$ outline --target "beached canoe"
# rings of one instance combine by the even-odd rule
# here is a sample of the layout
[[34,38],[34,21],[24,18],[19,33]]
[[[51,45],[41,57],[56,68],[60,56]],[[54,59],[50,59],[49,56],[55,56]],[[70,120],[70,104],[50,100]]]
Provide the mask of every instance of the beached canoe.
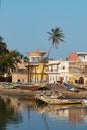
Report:
[[18,88],[22,89],[23,90],[31,90],[35,91],[43,87],[44,87],[44,85],[36,84],[17,84]]
[[66,82],[63,82],[63,84],[64,88],[70,91],[78,92],[78,88]]

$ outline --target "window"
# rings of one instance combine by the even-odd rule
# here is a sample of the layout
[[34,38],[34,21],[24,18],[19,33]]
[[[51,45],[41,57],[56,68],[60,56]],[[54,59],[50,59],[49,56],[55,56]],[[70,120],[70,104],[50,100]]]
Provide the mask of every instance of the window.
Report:
[[59,67],[57,64],[57,72]]
[[53,72],[53,65],[51,65],[51,72]]
[[50,82],[51,80],[51,75],[50,77]]
[[65,66],[62,66],[62,69],[65,70]]

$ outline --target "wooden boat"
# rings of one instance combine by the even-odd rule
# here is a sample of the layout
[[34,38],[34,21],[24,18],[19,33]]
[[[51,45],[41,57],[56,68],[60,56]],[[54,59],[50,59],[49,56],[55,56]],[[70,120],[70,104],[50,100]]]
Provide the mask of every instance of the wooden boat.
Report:
[[31,90],[35,91],[45,86],[41,85],[42,84],[18,84],[18,86],[17,84],[18,88],[25,90]]
[[78,92],[78,88],[74,87],[76,86],[71,85],[66,82],[63,82],[63,84],[64,88],[70,91]]
[[41,95],[37,95],[36,98],[36,100],[40,101],[47,104],[57,105],[61,105],[74,104],[82,104],[82,101],[79,99],[64,99],[60,98],[62,99],[58,98],[53,98],[49,96],[49,97]]
[[15,89],[16,88],[16,84],[7,82],[0,82],[0,87],[11,89]]

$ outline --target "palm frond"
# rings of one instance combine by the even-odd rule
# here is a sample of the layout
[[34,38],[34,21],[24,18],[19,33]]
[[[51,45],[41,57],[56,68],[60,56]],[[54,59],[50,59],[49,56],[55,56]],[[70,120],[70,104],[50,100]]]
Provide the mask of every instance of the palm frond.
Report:
[[53,29],[52,27],[51,32],[49,32],[47,33],[51,36],[47,39],[50,40],[52,40],[52,47],[54,45],[57,49],[57,44],[58,46],[59,42],[64,42],[64,34],[61,28],[60,27],[57,27]]
[[47,33],[51,35],[53,34],[49,32],[48,32]]

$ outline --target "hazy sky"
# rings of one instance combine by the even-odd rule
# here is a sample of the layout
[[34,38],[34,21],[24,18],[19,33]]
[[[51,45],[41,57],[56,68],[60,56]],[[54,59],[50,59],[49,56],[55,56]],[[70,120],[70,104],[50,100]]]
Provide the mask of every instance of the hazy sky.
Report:
[[35,50],[35,49],[48,51],[51,44],[51,41],[47,41],[49,36],[47,32],[49,31],[50,32],[52,28],[59,27],[62,29],[65,36],[65,43],[60,43],[57,49],[53,46],[50,56],[52,58],[58,59],[59,58],[66,58],[70,52],[85,51],[87,51],[87,0],[3,0],[1,1],[0,16],[0,34],[3,38],[4,36],[4,41],[6,42],[9,49],[13,49],[18,51],[23,54],[26,55],[27,52]]

